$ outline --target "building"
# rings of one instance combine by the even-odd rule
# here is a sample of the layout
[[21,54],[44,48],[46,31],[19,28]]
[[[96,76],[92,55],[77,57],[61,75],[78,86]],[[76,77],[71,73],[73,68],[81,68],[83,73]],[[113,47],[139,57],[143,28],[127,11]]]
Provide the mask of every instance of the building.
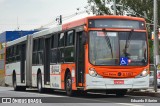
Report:
[[14,40],[23,36],[30,35],[28,34],[33,34],[33,33],[38,31],[39,30],[35,30],[31,31],[6,31],[0,34],[0,75],[4,69],[4,59],[5,55],[4,52],[5,54],[5,49],[3,45],[1,44],[5,44],[3,43]]

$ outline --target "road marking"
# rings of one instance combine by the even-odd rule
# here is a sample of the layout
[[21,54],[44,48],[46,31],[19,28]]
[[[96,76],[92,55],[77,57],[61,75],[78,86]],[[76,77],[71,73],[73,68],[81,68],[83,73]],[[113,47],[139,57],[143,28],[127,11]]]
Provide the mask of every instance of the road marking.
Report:
[[[29,97],[33,95],[37,97],[44,97],[45,96],[45,97],[66,97],[66,96],[59,96],[59,95],[55,95],[55,94],[40,94],[40,93],[36,92],[35,93],[31,93],[31,92],[15,92],[15,91],[7,91],[7,95],[9,93],[9,94],[12,94],[11,96],[13,96],[14,94],[18,94],[17,96],[19,96],[19,97]],[[16,96],[16,95],[15,96]]]
[[128,106],[145,106],[143,105],[131,104],[127,103],[114,103],[117,104]]

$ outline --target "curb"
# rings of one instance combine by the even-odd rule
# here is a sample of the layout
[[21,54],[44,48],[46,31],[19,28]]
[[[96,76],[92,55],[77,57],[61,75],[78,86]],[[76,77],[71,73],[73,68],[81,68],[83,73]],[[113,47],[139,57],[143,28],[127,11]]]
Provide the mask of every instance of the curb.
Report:
[[127,95],[140,96],[147,96],[156,97],[160,97],[160,92],[144,92],[140,91],[142,92],[138,91],[134,91],[136,92],[127,92]]

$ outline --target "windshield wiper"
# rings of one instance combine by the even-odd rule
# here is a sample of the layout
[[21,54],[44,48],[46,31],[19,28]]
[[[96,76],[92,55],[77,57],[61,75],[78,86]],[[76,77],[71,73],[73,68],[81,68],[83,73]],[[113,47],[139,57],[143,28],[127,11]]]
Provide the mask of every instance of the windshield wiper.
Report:
[[105,39],[109,48],[110,48],[112,57],[113,59],[113,52],[112,47],[109,36],[108,35],[105,29],[101,30],[105,33]]
[[127,39],[126,37],[126,42],[124,52],[127,53],[127,48],[129,47],[132,35],[134,31],[134,29],[131,29],[130,33],[129,34]]

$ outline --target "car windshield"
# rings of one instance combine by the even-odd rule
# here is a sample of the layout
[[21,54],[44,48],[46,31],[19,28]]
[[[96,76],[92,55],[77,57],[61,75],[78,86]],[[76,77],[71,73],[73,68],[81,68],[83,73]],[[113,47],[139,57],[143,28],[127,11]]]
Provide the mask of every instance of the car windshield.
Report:
[[137,66],[146,65],[147,63],[147,48],[146,37],[146,33],[142,32],[133,32],[135,31],[129,32],[115,32],[97,31],[90,31],[89,34],[89,56],[90,62],[94,65],[120,65]]

